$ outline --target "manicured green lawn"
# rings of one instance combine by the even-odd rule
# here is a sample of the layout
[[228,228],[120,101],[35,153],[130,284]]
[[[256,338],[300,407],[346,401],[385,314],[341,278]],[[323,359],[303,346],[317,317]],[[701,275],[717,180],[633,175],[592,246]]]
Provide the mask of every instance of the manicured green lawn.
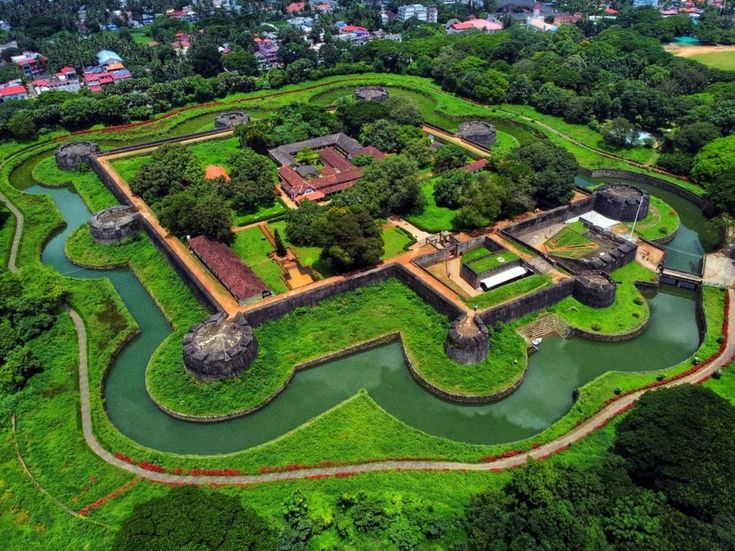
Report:
[[403,230],[391,224],[387,224],[382,226],[382,235],[384,243],[384,253],[382,257],[385,260],[401,254],[406,251],[408,247],[414,243],[415,239],[409,234]]
[[513,251],[503,250],[502,251],[491,253],[476,259],[469,261],[465,259],[464,262],[470,269],[476,273],[479,273],[496,268],[520,258]]
[[411,224],[424,231],[431,233],[437,233],[443,231],[449,231],[455,229],[454,219],[458,211],[444,207],[437,206],[434,196],[434,188],[439,178],[432,178],[423,181],[421,184],[421,190],[425,200],[425,206],[422,212],[406,216],[406,218]]
[[[402,333],[405,345],[418,373],[432,384],[449,392],[470,395],[486,395],[507,387],[519,378],[525,368],[525,345],[523,339],[509,327],[494,332],[491,345],[494,353],[483,363],[470,366],[459,365],[449,360],[444,353],[443,346],[449,321],[401,283],[392,279],[324,300],[315,308],[305,307],[257,327],[255,332],[259,345],[259,353],[251,368],[234,379],[202,385],[184,372],[181,361],[158,361],[160,354],[155,356],[146,373],[148,389],[158,402],[174,410],[194,415],[224,414],[257,406],[277,391],[290,376],[294,367],[302,363],[346,348],[354,344],[398,331]],[[180,343],[176,349],[180,359]]]
[[282,271],[278,264],[267,255],[275,250],[258,226],[235,233],[236,238],[230,248],[258,275],[274,293],[281,293],[287,291],[287,287],[281,277]]
[[322,273],[325,277],[329,275],[328,270],[324,270],[328,273],[323,273],[319,268],[325,269],[320,261],[321,247],[297,246],[290,243],[287,238],[286,229],[286,220],[279,220],[274,222],[270,222],[268,226],[272,234],[275,234],[275,230],[278,230],[285,244],[292,249],[303,266],[311,267]]
[[[680,221],[678,213],[665,202],[657,197],[651,195],[650,200],[649,214],[646,217],[635,224],[635,233],[644,238],[650,240],[662,239],[674,234],[680,225]],[[633,223],[625,223],[629,229],[633,228]]]
[[248,214],[239,214],[233,211],[232,216],[234,226],[242,226],[273,218],[282,214],[288,211],[288,207],[279,199],[276,199],[272,207],[260,207],[256,212]]
[[597,244],[583,234],[587,231],[580,220],[567,225],[545,243],[549,253],[554,256],[574,259],[581,258],[592,252],[598,248]]
[[468,298],[463,298],[464,302],[478,309],[484,309],[520,297],[533,291],[537,291],[552,284],[552,280],[550,276],[542,274],[534,274],[509,283],[505,284],[476,296]]
[[572,297],[568,297],[548,309],[561,316],[570,325],[588,332],[598,332],[608,334],[626,333],[639,327],[649,318],[649,306],[634,284],[635,281],[652,282],[655,278],[655,274],[644,268],[635,261],[610,274],[618,284],[615,301],[612,306],[604,309],[592,308],[582,304]]
[[690,58],[709,67],[722,70],[733,71],[735,70],[735,52],[715,52],[691,56]]
[[484,246],[481,246],[466,252],[463,255],[463,262],[467,263],[491,254],[491,251]]

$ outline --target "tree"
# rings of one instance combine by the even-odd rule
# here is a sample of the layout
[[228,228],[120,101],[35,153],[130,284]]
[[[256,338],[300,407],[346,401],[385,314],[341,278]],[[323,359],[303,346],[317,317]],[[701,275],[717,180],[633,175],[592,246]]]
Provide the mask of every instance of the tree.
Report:
[[130,181],[130,186],[132,191],[143,198],[146,202],[151,203],[165,196],[179,191],[202,180],[202,170],[198,161],[186,146],[165,144],[158,149],[152,154],[151,162],[142,166],[138,172]]
[[690,154],[695,154],[704,146],[720,136],[720,131],[713,123],[702,121],[684,125],[677,130],[671,140],[676,147]]
[[467,228],[474,228],[487,226],[497,221],[502,211],[501,190],[488,173],[480,173],[473,176],[460,190],[460,203],[463,205],[455,217],[455,224],[460,227]]
[[694,162],[691,172],[692,179],[706,187],[710,185],[714,182],[722,175],[735,169],[735,135],[731,135],[726,137],[716,139],[711,142],[702,148],[696,156]]
[[241,148],[249,148],[262,155],[267,154],[267,151],[271,144],[271,140],[269,132],[269,127],[267,123],[263,121],[252,121],[247,124],[241,124],[236,126],[234,130],[234,134],[238,139]]
[[379,119],[384,119],[388,117],[388,113],[385,104],[377,102],[359,101],[349,98],[350,99],[338,101],[336,112],[345,132],[352,136],[359,136],[361,130],[366,123],[371,123]]
[[445,144],[437,149],[434,156],[434,171],[438,174],[442,172],[459,168],[465,165],[468,157],[466,151],[462,148],[453,144]]
[[277,228],[274,233],[274,236],[276,252],[279,257],[283,257],[287,255],[287,250],[280,233]]
[[460,169],[453,169],[442,173],[441,177],[434,188],[434,197],[437,205],[440,206],[455,209],[461,207],[461,198],[462,188],[472,180],[472,175],[467,171]]
[[113,550],[118,551],[159,550],[168,549],[188,549],[232,551],[238,550],[267,551],[276,548],[276,533],[252,508],[243,506],[239,497],[204,491],[192,486],[173,488],[165,495],[137,505],[130,516],[124,521],[113,542]]
[[720,514],[733,514],[735,510],[735,464],[732,460],[735,455],[735,411],[728,402],[711,391],[702,387],[687,385],[645,393],[632,412],[622,422],[617,430],[614,452],[624,459],[626,468],[633,480],[645,487],[662,491],[673,505],[684,513],[709,522]]
[[218,49],[218,45],[212,40],[207,38],[199,38],[193,42],[187,53],[187,59],[191,62],[194,72],[204,77],[212,77],[218,74],[222,69],[222,55]]
[[277,180],[277,169],[272,160],[249,149],[243,149],[232,154],[227,161],[231,168],[231,180],[220,187],[223,196],[230,200],[233,207],[238,213],[254,212],[259,207],[271,206],[274,201],[274,186]]
[[329,261],[340,270],[347,270],[378,263],[383,255],[384,247],[380,229],[365,208],[359,205],[354,205],[349,207],[331,207],[326,212],[323,225],[324,239],[324,247],[321,254],[322,258]]
[[34,139],[37,135],[36,125],[30,112],[22,109],[11,116],[7,123],[8,130],[10,131],[14,138],[20,141],[24,141]]
[[368,123],[363,126],[359,137],[361,142],[371,145],[384,152],[401,152],[406,145],[413,140],[422,138],[423,136],[419,128],[407,125],[401,125],[391,120],[383,119],[379,119],[373,122]]
[[[394,96],[387,99],[383,104],[385,113],[389,115],[390,119],[402,125],[419,126],[423,123],[423,118],[415,102],[401,96]],[[377,102],[360,102],[374,104]]]
[[364,192],[374,199],[383,215],[400,214],[419,210],[423,207],[424,199],[421,192],[417,166],[415,162],[403,155],[392,155],[375,162],[366,168],[362,178],[356,185],[342,193],[345,198],[339,197],[341,204],[349,204],[350,197],[356,197],[345,192],[353,192],[357,194]]
[[242,75],[258,75],[258,66],[254,55],[243,49],[238,48],[224,55],[222,59],[224,67],[231,71],[235,71]]
[[575,184],[574,180],[579,166],[574,156],[565,149],[549,142],[543,141],[537,141],[524,145],[513,151],[508,160],[519,161],[531,168],[530,186],[535,199],[554,205],[564,204],[571,199]]
[[3,363],[0,366],[0,387],[7,393],[14,393],[22,389],[26,384],[29,378],[34,374],[41,371],[41,363],[29,348],[19,346],[8,352]]
[[0,82],[5,82],[9,81],[23,78],[23,73],[19,66],[13,63],[5,63],[0,66]]
[[321,229],[321,223],[323,216],[323,209],[316,203],[310,200],[306,200],[301,203],[300,208],[293,210],[289,210],[286,216],[286,234],[289,241],[296,245],[303,245],[307,246],[320,245],[322,240]]
[[160,204],[159,217],[161,224],[175,234],[181,236],[194,236],[203,235],[222,242],[230,242],[233,236],[231,229],[232,224],[231,211],[226,200],[210,186],[201,184],[196,186],[192,186],[171,195],[164,197]]
[[709,199],[720,209],[731,214],[735,214],[735,170],[731,170],[720,175],[714,183],[710,185],[706,193],[705,197]]
[[623,117],[618,117],[605,125],[602,132],[604,141],[609,145],[616,148],[631,147],[635,145],[639,134],[637,127]]

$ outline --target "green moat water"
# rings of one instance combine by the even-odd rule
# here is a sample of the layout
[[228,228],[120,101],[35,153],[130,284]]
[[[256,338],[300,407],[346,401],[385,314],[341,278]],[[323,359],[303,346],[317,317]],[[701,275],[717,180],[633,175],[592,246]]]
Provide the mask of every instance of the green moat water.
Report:
[[42,260],[70,278],[109,278],[143,332],[115,358],[105,385],[104,395],[108,415],[118,429],[132,439],[151,448],[180,453],[213,454],[237,451],[268,441],[296,428],[363,389],[386,411],[408,424],[430,434],[467,442],[489,444],[517,440],[538,433],[565,414],[572,405],[571,391],[608,370],[632,371],[658,369],[673,365],[689,356],[698,345],[693,294],[672,289],[659,293],[650,300],[651,312],[650,327],[640,338],[625,343],[605,344],[576,339],[547,338],[537,353],[531,356],[526,380],[516,392],[502,401],[482,406],[461,405],[442,401],[426,391],[410,377],[398,344],[386,345],[324,364],[298,374],[283,392],[268,405],[253,414],[229,421],[207,424],[188,422],[173,418],[156,407],[147,394],[144,382],[145,369],[152,354],[171,331],[161,312],[133,274],[127,270],[93,271],[76,267],[65,257],[64,244],[71,233],[89,219],[89,212],[79,196],[71,190],[63,188],[52,189],[34,185],[26,191],[51,196],[67,222],[66,228],[49,241],[42,254]]

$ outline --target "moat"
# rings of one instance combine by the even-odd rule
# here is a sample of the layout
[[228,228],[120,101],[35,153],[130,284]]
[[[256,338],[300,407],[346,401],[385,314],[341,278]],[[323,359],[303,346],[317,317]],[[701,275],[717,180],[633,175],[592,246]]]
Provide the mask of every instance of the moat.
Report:
[[426,391],[410,377],[398,343],[379,347],[334,361],[300,373],[276,399],[255,413],[229,421],[205,424],[178,420],[161,411],[150,399],[145,387],[145,370],[152,353],[172,331],[160,311],[134,275],[128,270],[93,271],[76,267],[65,257],[64,244],[75,229],[88,221],[90,213],[78,195],[66,188],[51,189],[35,185],[26,191],[51,195],[67,223],[66,228],[49,241],[41,259],[61,273],[76,278],[109,278],[141,329],[141,335],[124,348],[111,367],[105,384],[104,397],[108,415],[120,431],[144,446],[177,453],[215,454],[233,452],[266,442],[296,428],[363,389],[387,412],[409,425],[434,435],[467,442],[489,444],[518,440],[539,432],[564,415],[572,405],[572,391],[608,370],[628,371],[653,370],[672,366],[688,357],[698,347],[693,293],[665,287],[649,301],[651,312],[649,327],[641,337],[624,343],[604,344],[577,339],[546,338],[538,352],[530,357],[527,377],[519,389],[506,399],[492,404],[477,406],[456,404],[443,401]]

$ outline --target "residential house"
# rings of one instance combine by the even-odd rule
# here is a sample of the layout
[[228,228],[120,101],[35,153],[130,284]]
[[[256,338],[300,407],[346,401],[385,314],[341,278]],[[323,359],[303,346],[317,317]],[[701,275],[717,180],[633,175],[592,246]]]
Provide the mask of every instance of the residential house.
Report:
[[477,31],[487,33],[493,33],[503,30],[503,25],[499,21],[482,19],[471,18],[469,20],[461,22],[455,19],[449,20],[445,26],[447,33],[451,34],[462,33],[470,31]]
[[40,94],[50,91],[57,91],[78,92],[81,88],[81,82],[75,69],[67,66],[62,68],[54,75],[44,75],[32,81],[33,86],[36,94]]
[[277,40],[269,38],[264,38],[256,37],[255,39],[257,50],[254,55],[260,69],[266,70],[280,65],[280,61],[278,57],[279,48]]
[[26,89],[21,80],[13,80],[0,85],[0,101],[4,101],[28,99],[28,94]]
[[408,4],[410,5],[399,6],[397,16],[400,21],[407,21],[408,19],[415,18],[421,21],[431,23],[437,23],[437,8],[434,6],[426,6],[419,4]]
[[286,6],[286,10],[287,14],[297,14],[303,12],[305,8],[305,2],[292,2]]
[[39,53],[26,51],[19,55],[11,57],[11,62],[19,66],[22,70],[26,78],[33,78],[44,73],[46,69],[47,58]]

